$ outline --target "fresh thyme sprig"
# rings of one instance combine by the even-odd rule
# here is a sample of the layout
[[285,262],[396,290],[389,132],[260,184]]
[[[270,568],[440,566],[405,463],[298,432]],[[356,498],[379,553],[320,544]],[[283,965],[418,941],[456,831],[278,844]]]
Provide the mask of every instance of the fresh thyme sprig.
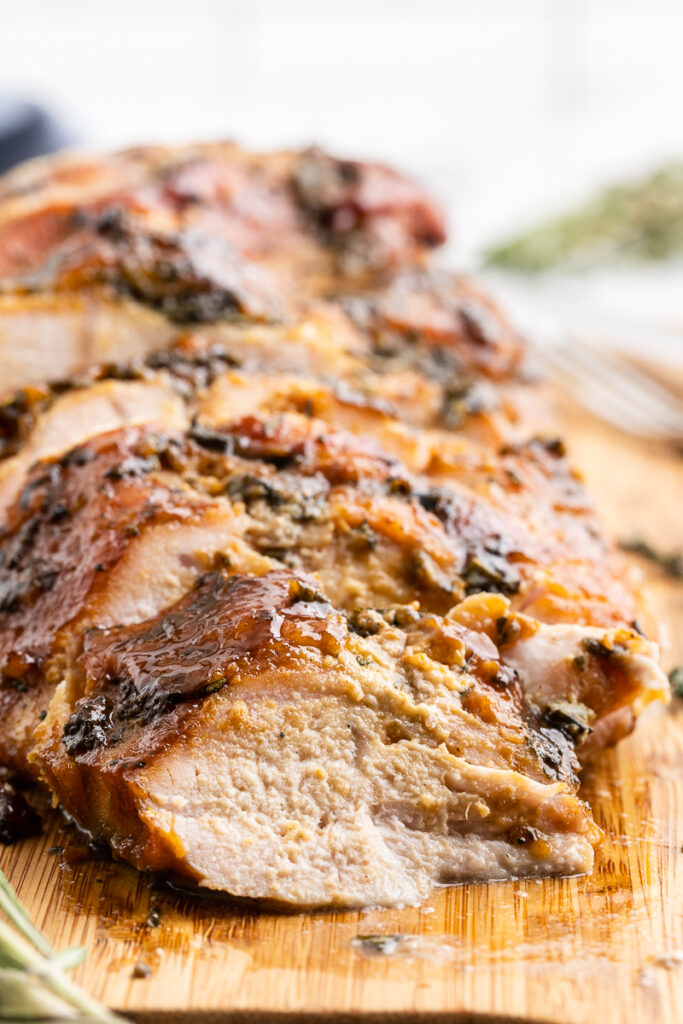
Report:
[[0,1022],[16,1024],[87,1024],[126,1024],[125,1020],[101,1006],[67,976],[65,972],[80,964],[86,955],[84,947],[71,947],[57,954],[32,923],[10,886],[4,874],[0,871],[0,909],[8,920],[0,920]]
[[484,256],[486,264],[532,273],[558,267],[565,269],[586,269],[605,264],[664,260],[683,253],[683,164],[678,163],[662,168],[643,180],[617,185],[604,191],[589,202],[566,214],[550,220],[522,235],[505,241],[489,249]]

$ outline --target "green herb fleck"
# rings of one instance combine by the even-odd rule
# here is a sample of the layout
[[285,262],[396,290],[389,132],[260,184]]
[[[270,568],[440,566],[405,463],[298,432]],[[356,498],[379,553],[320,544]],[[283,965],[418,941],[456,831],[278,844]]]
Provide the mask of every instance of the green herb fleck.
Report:
[[360,946],[364,951],[373,955],[390,955],[396,952],[400,944],[405,937],[401,934],[358,934],[354,940],[354,945]]
[[0,920],[0,1019],[31,1024],[65,1024],[72,1022],[99,1024],[125,1024],[124,1019],[112,1013],[99,1004],[67,977],[66,972],[80,964],[86,955],[84,947],[72,947],[57,954],[31,922],[25,910],[18,901],[5,876],[0,871],[0,910],[9,921]]
[[576,743],[580,742],[591,730],[590,723],[595,717],[595,712],[584,704],[558,701],[549,703],[544,710],[544,717],[547,723],[562,732]]
[[669,674],[669,680],[671,684],[674,697],[681,699],[683,699],[683,665],[679,665],[672,670]]

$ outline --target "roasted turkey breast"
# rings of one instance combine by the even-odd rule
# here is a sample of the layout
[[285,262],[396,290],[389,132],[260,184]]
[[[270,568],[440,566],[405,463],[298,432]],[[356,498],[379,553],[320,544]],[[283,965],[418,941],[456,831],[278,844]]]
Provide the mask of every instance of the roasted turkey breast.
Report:
[[628,732],[645,704],[668,695],[655,643],[643,636],[637,585],[608,541],[560,440],[543,430],[531,388],[519,377],[523,346],[498,310],[471,283],[431,267],[426,253],[443,239],[442,216],[417,187],[383,167],[333,159],[317,151],[255,157],[231,145],[129,151],[107,159],[47,161],[17,171],[0,186],[0,370],[5,385],[0,414],[0,760],[41,782],[78,822],[139,868],[164,871],[234,895],[307,906],[417,903],[438,882],[589,871],[599,832],[578,793],[581,762]]

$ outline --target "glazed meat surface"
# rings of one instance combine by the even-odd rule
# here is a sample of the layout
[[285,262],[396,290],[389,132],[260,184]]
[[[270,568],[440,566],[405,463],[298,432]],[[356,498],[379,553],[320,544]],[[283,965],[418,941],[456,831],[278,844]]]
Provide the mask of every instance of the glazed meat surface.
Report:
[[233,895],[300,905],[415,904],[438,882],[589,871],[599,832],[578,793],[581,763],[627,733],[645,705],[668,694],[655,643],[645,637],[638,587],[608,541],[560,440],[545,430],[530,387],[521,377],[522,344],[500,313],[472,283],[432,267],[427,252],[444,239],[442,216],[416,186],[383,167],[331,159],[318,151],[257,156],[225,145],[131,151],[103,160],[46,161],[15,172],[0,187],[0,362],[7,385],[0,411],[0,760],[45,785],[78,822],[139,868],[166,872]]
[[[412,182],[381,166],[333,159],[317,151],[256,156],[226,144],[171,150],[153,148],[128,151],[105,160],[71,159],[35,163],[9,176],[0,190],[0,379],[7,391],[43,378],[47,360],[56,379],[63,378],[93,362],[126,358],[164,347],[197,324],[211,331],[233,322],[279,323],[297,318],[303,309],[336,293],[380,286],[403,268],[421,264],[427,251],[445,239],[441,212]],[[450,297],[436,295],[428,314],[437,331],[468,329],[450,309]]]

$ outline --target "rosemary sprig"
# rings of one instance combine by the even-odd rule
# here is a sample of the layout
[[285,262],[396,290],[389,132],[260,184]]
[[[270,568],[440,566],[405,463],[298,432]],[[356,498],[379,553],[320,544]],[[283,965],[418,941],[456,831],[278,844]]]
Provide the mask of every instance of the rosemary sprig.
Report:
[[657,171],[644,180],[615,186],[604,191],[591,201],[571,212],[551,220],[517,237],[490,248],[483,256],[487,264],[533,273],[556,267],[571,269],[584,269],[607,263],[665,260],[683,251],[683,164],[673,164]]
[[0,871],[0,909],[8,920],[0,920],[0,1021],[16,1024],[71,1024],[78,1022],[94,1024],[126,1024],[125,1020],[101,1006],[64,973],[81,963],[87,953],[83,947],[71,947],[57,954],[33,924],[11,888],[4,874]]

